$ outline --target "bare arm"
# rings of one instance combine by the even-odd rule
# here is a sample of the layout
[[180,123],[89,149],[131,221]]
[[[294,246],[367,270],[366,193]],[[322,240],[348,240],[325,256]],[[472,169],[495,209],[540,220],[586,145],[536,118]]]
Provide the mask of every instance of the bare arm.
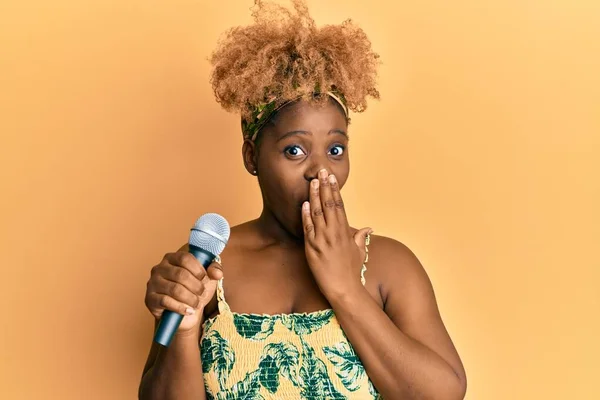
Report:
[[206,399],[199,347],[199,334],[176,334],[168,349],[153,342],[143,374],[139,390],[139,400],[168,400],[172,399],[183,400],[189,399],[200,400]]
[[160,264],[152,268],[151,276],[147,284],[146,305],[155,317],[155,330],[165,309],[185,315],[169,346],[164,347],[153,342],[141,379],[138,396],[142,400],[169,400],[206,399],[199,343],[206,305],[214,298],[218,279],[223,275],[219,264],[213,263],[207,270],[183,247],[179,252],[166,254]]
[[365,244],[365,237],[370,228],[364,228],[354,232],[349,226],[338,181],[324,169],[319,172],[319,179],[311,180],[310,199],[302,208],[306,257],[314,277],[333,308],[340,323],[378,391],[387,399],[406,399],[463,400],[466,390],[466,378],[461,362],[440,317],[431,283],[420,263],[411,251],[397,241],[381,237],[372,242],[369,264],[376,265],[383,292],[384,311],[355,276],[366,255],[361,249]]
[[373,248],[370,264],[383,263],[385,310],[381,309],[360,283],[350,294],[333,297],[330,301],[342,326],[375,386],[385,399],[414,399],[463,400],[466,390],[466,376],[461,362],[441,319],[430,280],[416,257],[402,244],[387,238],[377,238],[377,249]]

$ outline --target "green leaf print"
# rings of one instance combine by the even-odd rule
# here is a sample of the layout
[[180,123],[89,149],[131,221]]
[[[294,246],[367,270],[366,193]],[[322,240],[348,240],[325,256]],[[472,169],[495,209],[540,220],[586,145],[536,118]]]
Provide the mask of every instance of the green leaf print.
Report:
[[323,399],[331,399],[340,400],[347,398],[336,390],[329,377],[324,362],[315,356],[314,349],[307,344],[306,342],[302,341],[304,354],[300,371],[300,376],[302,383],[301,396],[306,399],[310,400]]
[[346,388],[350,391],[355,391],[359,389],[366,374],[364,367],[354,350],[347,342],[342,342],[332,346],[323,348],[324,353],[328,358],[330,362],[334,365],[336,373]]
[[325,311],[307,314],[300,314],[286,315],[282,316],[282,323],[287,328],[293,331],[298,335],[306,335],[316,331],[328,324],[334,315],[333,310],[323,310]]
[[279,385],[279,369],[275,359],[269,355],[262,358],[259,364],[259,372],[260,370],[259,378],[260,384],[270,392],[275,394],[278,389]]
[[[284,342],[282,343],[272,343],[265,346],[261,360],[261,382],[270,392],[275,393],[279,384],[278,375],[275,380],[271,377],[273,373],[280,374],[292,382],[296,386],[298,386],[299,353],[297,348],[293,344]],[[274,367],[274,372],[265,369],[270,369]],[[264,367],[266,372],[262,372]],[[265,383],[263,383],[263,375]]]
[[222,338],[218,331],[211,331],[208,335],[204,337],[201,343],[201,350],[202,368],[204,373],[208,372],[214,367],[219,383],[221,390],[225,387],[225,383],[235,363],[235,354],[233,350],[226,339]]
[[275,319],[268,316],[250,315],[244,315],[234,314],[234,324],[238,333],[245,338],[258,341],[263,340],[272,334],[275,322]]
[[258,370],[251,373],[247,373],[244,379],[234,385],[228,391],[222,391],[217,394],[217,400],[265,400],[260,394],[259,372]]
[[211,328],[215,321],[214,317],[213,319],[206,320],[204,323],[203,330],[204,333],[208,332]]

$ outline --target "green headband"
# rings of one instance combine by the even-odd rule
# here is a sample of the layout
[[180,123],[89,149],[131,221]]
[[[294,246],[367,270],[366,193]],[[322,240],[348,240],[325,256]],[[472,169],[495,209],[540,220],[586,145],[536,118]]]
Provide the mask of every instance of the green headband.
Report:
[[[303,97],[303,95],[299,95],[291,99],[285,101],[277,106],[278,98],[272,98],[269,102],[261,104],[255,107],[249,120],[241,119],[242,131],[244,139],[247,139],[253,142],[255,141],[259,131],[263,127],[273,114],[285,106]],[[348,117],[348,110],[343,95],[330,91],[325,93],[338,102],[344,111],[346,117]]]

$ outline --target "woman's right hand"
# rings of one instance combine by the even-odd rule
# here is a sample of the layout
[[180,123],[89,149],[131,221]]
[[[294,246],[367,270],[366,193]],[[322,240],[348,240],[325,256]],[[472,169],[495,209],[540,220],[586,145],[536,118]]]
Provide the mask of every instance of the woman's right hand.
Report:
[[155,318],[159,320],[165,310],[173,311],[184,316],[177,332],[184,333],[197,331],[203,315],[204,308],[214,296],[218,281],[223,275],[221,267],[218,263],[214,262],[206,270],[193,255],[185,251],[180,251],[166,254],[160,263],[152,268],[150,278],[147,283],[147,288],[145,298],[145,304]]

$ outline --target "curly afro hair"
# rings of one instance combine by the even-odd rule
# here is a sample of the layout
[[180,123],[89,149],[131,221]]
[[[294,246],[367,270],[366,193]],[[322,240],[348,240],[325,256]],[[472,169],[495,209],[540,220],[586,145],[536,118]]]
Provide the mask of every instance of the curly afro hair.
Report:
[[243,119],[249,118],[256,105],[265,103],[275,98],[282,102],[303,95],[312,102],[329,96],[314,96],[314,94],[331,90],[341,93],[349,110],[362,113],[367,107],[367,95],[379,100],[379,93],[376,87],[377,70],[379,55],[372,50],[371,43],[366,34],[349,19],[338,25],[327,25],[317,29],[304,0],[292,0],[294,10],[260,0],[256,0],[252,14],[255,23],[248,26],[235,27],[228,30],[209,59],[213,67],[210,79],[216,99],[225,110],[239,112]]

